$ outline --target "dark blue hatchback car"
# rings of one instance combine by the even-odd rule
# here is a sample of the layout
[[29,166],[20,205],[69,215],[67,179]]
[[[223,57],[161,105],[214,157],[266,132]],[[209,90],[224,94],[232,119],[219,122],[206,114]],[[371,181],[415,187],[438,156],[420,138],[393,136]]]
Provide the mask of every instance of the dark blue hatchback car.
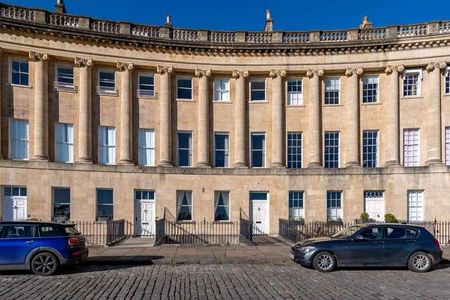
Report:
[[0,270],[27,270],[31,269],[35,274],[46,276],[54,274],[58,269],[60,265],[80,262],[86,259],[88,255],[88,250],[86,246],[85,239],[75,228],[73,224],[48,223],[24,221],[25,222],[0,222]]

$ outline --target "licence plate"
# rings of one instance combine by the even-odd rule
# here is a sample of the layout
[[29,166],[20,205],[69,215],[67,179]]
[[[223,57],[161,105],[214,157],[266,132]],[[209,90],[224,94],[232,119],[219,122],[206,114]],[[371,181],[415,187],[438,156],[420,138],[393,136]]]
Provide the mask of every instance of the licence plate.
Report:
[[295,258],[293,253],[290,253],[290,257],[293,261],[294,259]]

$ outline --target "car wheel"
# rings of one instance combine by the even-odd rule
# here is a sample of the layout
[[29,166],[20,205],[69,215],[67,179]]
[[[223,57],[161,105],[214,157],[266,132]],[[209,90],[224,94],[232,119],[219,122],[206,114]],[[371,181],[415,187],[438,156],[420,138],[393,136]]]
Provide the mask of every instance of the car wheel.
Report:
[[57,258],[52,254],[48,252],[41,252],[34,256],[31,262],[31,268],[34,273],[38,275],[45,276],[49,276],[55,274],[58,268],[59,264]]
[[408,267],[411,271],[416,272],[425,272],[429,271],[432,267],[433,263],[432,259],[430,255],[424,252],[418,251],[420,252],[416,252],[411,255],[408,261]]
[[336,266],[336,260],[333,254],[329,252],[324,251],[317,254],[316,254],[313,260],[313,268],[321,272],[329,272],[333,270]]

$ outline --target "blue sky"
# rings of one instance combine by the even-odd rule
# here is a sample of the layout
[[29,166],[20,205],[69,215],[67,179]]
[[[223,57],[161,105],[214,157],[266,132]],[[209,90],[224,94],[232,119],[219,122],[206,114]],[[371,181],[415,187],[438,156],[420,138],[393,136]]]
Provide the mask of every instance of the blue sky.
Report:
[[[222,1],[214,0],[122,0],[64,0],[69,13],[73,14],[90,16],[94,18],[107,19],[155,25],[160,25],[164,23],[165,15],[171,14],[174,27],[198,29],[233,30],[240,30],[259,31],[263,28],[266,9],[270,7],[274,21],[275,30],[297,31],[320,29],[344,29],[357,27],[364,16],[368,15],[375,26],[380,26],[422,22],[434,20],[450,20],[450,0],[313,0],[226,0]],[[41,8],[53,11],[55,0],[0,0],[5,3]]]

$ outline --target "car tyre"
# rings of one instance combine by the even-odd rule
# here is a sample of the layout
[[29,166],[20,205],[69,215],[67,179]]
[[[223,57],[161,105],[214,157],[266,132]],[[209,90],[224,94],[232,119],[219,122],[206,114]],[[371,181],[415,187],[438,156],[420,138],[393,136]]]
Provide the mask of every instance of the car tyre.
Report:
[[419,272],[423,273],[428,271],[432,268],[433,264],[433,260],[431,256],[427,253],[420,251],[413,253],[410,257],[408,261],[408,267],[411,271],[415,272]]
[[313,262],[313,266],[317,271],[324,272],[330,272],[334,270],[336,266],[336,259],[333,254],[327,251],[323,251],[318,253],[314,256]]
[[56,257],[56,256],[49,252],[42,252],[37,254],[36,254],[31,261],[31,270],[37,275],[44,276],[48,276],[52,275],[56,273],[59,267],[59,263],[57,258]]

